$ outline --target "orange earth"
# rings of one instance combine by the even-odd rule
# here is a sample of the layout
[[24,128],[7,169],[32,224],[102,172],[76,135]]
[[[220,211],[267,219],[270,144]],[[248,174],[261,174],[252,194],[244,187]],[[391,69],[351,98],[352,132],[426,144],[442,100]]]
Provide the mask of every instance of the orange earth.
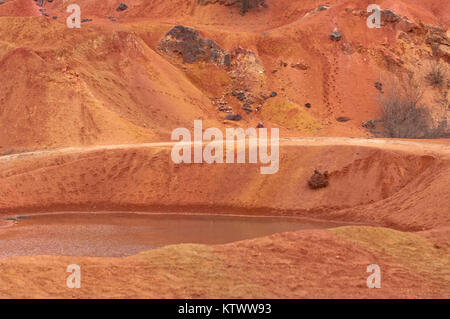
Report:
[[[378,0],[379,7],[394,11],[399,21],[385,21],[380,29],[366,28],[368,0],[330,0],[328,9],[320,10],[321,0],[266,0],[267,7],[252,8],[243,16],[234,0],[207,1],[187,0],[126,0],[127,10],[115,11],[121,1],[69,0],[44,1],[42,9],[34,0],[5,0],[0,6],[0,248],[0,298],[450,298],[450,140],[406,140],[377,138],[361,124],[381,117],[375,82],[410,72],[424,78],[428,61],[438,55],[445,64],[450,62],[449,36],[450,8],[444,0]],[[176,244],[123,257],[40,255],[6,256],[6,238],[23,223],[10,217],[49,213],[80,212],[119,212],[158,212],[184,214],[303,217],[347,226],[290,231],[222,244]],[[194,120],[203,120],[203,128],[255,127],[260,121],[268,128],[281,129],[279,172],[262,176],[259,164],[175,164],[171,159],[171,131],[180,127],[193,128]],[[177,24],[194,29],[204,38],[211,39],[222,49],[235,54],[229,67],[205,61],[184,64],[182,58],[160,50],[161,40]],[[448,87],[428,88],[423,97],[434,117],[441,111],[434,101],[448,94]],[[80,264],[83,279],[81,289],[66,288],[67,266],[71,264]],[[79,30],[66,27],[68,4],[79,4],[84,21]],[[307,182],[315,169],[329,172],[330,184],[325,189],[311,190]],[[367,265],[380,265],[382,277],[380,289],[367,288]],[[257,100],[248,115],[231,92],[245,89]],[[241,121],[225,120],[226,113],[218,110],[218,101],[243,117]],[[339,42],[331,41],[330,34],[336,27],[343,36]],[[258,99],[275,91],[277,97]],[[346,123],[335,120],[347,116]]]

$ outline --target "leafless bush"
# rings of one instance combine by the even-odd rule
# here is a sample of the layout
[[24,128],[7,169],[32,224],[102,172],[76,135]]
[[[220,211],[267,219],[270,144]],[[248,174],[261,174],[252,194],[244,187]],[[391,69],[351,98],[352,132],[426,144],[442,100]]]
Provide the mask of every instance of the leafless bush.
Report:
[[380,95],[379,99],[382,109],[383,134],[385,137],[398,138],[425,138],[430,137],[431,132],[435,129],[433,124],[433,120],[429,110],[421,103],[423,96],[423,91],[420,84],[411,75],[406,82],[402,83],[393,79],[387,82],[384,86],[384,94]]
[[448,69],[447,65],[443,63],[438,60],[433,60],[429,65],[429,70],[426,76],[426,78],[430,85],[434,86],[435,87],[440,87],[444,86],[447,82]]

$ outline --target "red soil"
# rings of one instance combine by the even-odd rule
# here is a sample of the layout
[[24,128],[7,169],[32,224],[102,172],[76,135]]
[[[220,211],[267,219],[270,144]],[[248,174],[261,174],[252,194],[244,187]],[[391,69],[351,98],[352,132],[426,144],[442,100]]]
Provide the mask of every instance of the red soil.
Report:
[[[42,17],[33,0],[6,0],[0,7],[0,72],[3,76],[0,94],[0,235],[15,227],[4,217],[35,212],[84,211],[166,211],[254,215],[283,215],[365,223],[375,227],[352,226],[328,230],[301,230],[222,245],[175,245],[124,258],[41,256],[0,258],[0,297],[16,298],[61,297],[171,297],[194,298],[210,297],[363,298],[449,298],[450,156],[449,141],[406,141],[375,139],[360,123],[380,117],[375,82],[412,72],[423,79],[434,50],[449,62],[448,42],[433,40],[437,35],[448,37],[449,7],[439,0],[378,0],[381,9],[390,9],[416,23],[412,31],[406,22],[389,23],[380,29],[367,29],[365,13],[369,0],[330,0],[331,9],[318,12],[320,1],[267,0],[269,8],[256,8],[241,17],[238,6],[198,5],[196,0],[127,0],[128,10],[116,12],[119,1],[78,0],[45,2],[44,7],[50,17]],[[280,171],[274,175],[261,176],[258,165],[175,165],[170,159],[170,133],[177,127],[191,128],[196,119],[202,119],[204,127],[254,127],[262,120],[266,127],[281,128]],[[228,105],[245,117],[239,123],[224,121],[225,114],[217,111],[210,101],[233,89],[233,78],[223,68],[207,63],[183,64],[180,59],[158,51],[158,42],[176,24],[194,28],[226,50],[241,48],[253,51],[265,70],[251,89],[267,93],[276,91],[279,96],[264,103],[261,111],[245,115],[236,99],[227,99]],[[83,18],[93,18],[80,29],[68,29],[65,24],[67,4],[79,3]],[[66,288],[66,266],[77,262],[83,269],[83,288],[71,290]],[[330,187],[311,191],[306,182],[315,169],[330,171]],[[366,288],[366,266],[374,263],[382,266],[382,289]],[[436,117],[440,112],[435,101],[449,89],[428,89],[423,99]],[[340,42],[334,42],[328,37],[335,27],[344,35]],[[343,124],[335,120],[342,115],[351,119]],[[306,66],[306,71],[293,67],[295,63]],[[316,136],[325,138],[293,139]],[[250,76],[257,71],[249,67]]]

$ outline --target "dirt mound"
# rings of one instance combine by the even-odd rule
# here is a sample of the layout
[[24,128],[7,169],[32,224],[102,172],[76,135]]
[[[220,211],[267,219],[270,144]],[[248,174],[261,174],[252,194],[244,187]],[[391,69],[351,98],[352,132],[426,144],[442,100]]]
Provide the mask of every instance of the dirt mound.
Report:
[[[1,175],[0,195],[3,200],[0,204],[3,212],[38,210],[140,210],[151,211],[155,209],[212,212],[219,213],[280,214],[376,223],[406,229],[421,229],[449,223],[446,213],[436,209],[432,198],[445,195],[449,161],[441,159],[435,154],[409,153],[410,144],[399,150],[354,146],[350,140],[348,145],[309,146],[290,142],[281,146],[279,172],[261,179],[259,165],[250,164],[230,165],[213,164],[177,165],[170,160],[171,146],[153,145],[94,148],[85,151],[74,149],[19,155],[6,156],[0,161]],[[307,182],[315,168],[329,171],[330,186],[321,190],[310,190]],[[425,216],[412,205],[417,201],[418,206],[428,206],[432,214]],[[430,192],[434,192],[429,201],[421,198]],[[399,213],[390,214],[395,207]],[[213,173],[216,179],[208,178]],[[383,148],[390,146],[382,144]]]
[[[186,127],[195,119],[209,120],[216,127],[223,127],[224,112],[238,114],[252,127],[263,121],[266,127],[280,127],[283,136],[371,136],[371,132],[362,127],[362,123],[379,118],[380,106],[376,98],[377,91],[374,85],[385,70],[390,70],[396,74],[422,70],[418,60],[432,57],[436,52],[445,58],[448,45],[446,37],[447,16],[438,9],[439,0],[422,3],[415,1],[383,1],[379,4],[384,11],[386,25],[378,30],[367,29],[365,3],[346,1],[331,1],[328,6],[320,6],[314,1],[293,2],[288,0],[266,1],[268,8],[253,8],[243,17],[238,6],[225,6],[218,2],[201,5],[195,0],[179,0],[148,2],[140,0],[129,0],[125,11],[117,11],[118,2],[110,0],[100,2],[85,0],[75,2],[82,8],[82,19],[93,19],[77,31],[65,27],[66,7],[76,1],[43,1],[43,8],[49,17],[42,16],[35,1],[8,1],[0,6],[1,30],[0,58],[8,58],[1,63],[3,74],[11,75],[11,81],[0,89],[1,124],[8,129],[0,138],[1,153],[19,149],[50,146],[122,143],[138,143],[151,140],[167,140],[171,131],[178,126]],[[188,66],[159,51],[158,45],[168,32],[179,24],[200,34],[197,50],[205,50],[214,63],[199,61]],[[290,102],[289,107],[279,107],[274,113],[261,96],[276,92],[279,98]],[[26,66],[30,62],[33,72],[13,74],[15,68],[20,67],[20,58],[9,57],[15,49],[30,54],[24,57]],[[254,105],[234,99],[231,94],[234,90],[252,93]],[[342,40],[336,43],[328,38],[336,27],[342,34]],[[434,105],[438,92],[426,96],[429,105]],[[24,98],[22,83],[26,80],[30,83]],[[308,119],[294,123],[286,120],[292,117]],[[351,118],[343,124],[334,120],[342,117]],[[229,70],[214,66],[218,64],[230,65]],[[222,105],[215,107],[214,101],[221,101]]]
[[9,16],[23,17],[34,16],[41,16],[39,8],[34,1],[22,0],[3,0],[4,3],[0,6],[0,17]]
[[[0,280],[7,285],[0,286],[0,297],[5,298],[207,298],[449,298],[448,247],[436,248],[437,241],[418,234],[401,232],[381,228],[359,227],[348,227],[331,230],[311,230],[281,234],[219,246],[189,245],[170,246],[125,258],[56,257],[42,256],[0,259]],[[81,266],[82,272],[82,284],[80,289],[67,289],[65,268],[74,263]],[[367,266],[376,262],[382,269],[382,289],[368,289],[366,282],[368,275]]]

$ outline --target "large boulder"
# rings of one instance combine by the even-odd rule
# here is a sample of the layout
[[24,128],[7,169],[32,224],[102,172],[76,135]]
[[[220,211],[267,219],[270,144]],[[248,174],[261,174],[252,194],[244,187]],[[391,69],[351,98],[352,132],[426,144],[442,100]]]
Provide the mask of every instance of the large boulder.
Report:
[[212,62],[219,65],[225,65],[226,56],[225,51],[220,48],[213,40],[202,37],[197,30],[179,25],[170,30],[159,43],[159,49],[171,55],[181,55],[184,63],[192,63],[199,61]]

